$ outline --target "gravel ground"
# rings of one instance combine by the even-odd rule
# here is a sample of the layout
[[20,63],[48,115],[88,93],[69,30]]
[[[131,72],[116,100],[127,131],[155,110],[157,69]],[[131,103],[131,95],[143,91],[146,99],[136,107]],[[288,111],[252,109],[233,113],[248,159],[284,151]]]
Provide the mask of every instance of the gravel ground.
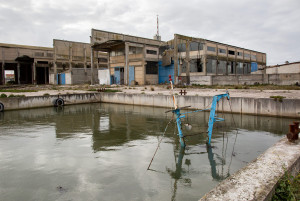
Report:
[[[48,85],[34,86],[30,86],[14,86],[5,89],[14,90],[36,90],[36,92],[0,92],[0,94],[5,94],[8,96],[11,94],[17,95],[34,96],[42,96],[46,94],[52,95],[65,94],[93,93],[96,91],[88,91],[92,89],[98,89],[102,87],[98,86],[80,85],[76,85],[68,86],[70,85],[58,86]],[[263,98],[270,98],[270,96],[282,96],[286,98],[293,99],[300,99],[300,90],[265,90],[243,89],[229,89],[230,97],[240,97]],[[122,91],[117,93],[135,94],[170,95],[170,89],[167,89],[167,85],[159,86],[155,85],[151,86],[136,86],[132,87],[124,86],[111,86],[110,90],[111,89],[116,89]],[[180,90],[186,90],[188,96],[213,96],[217,94],[225,93],[227,89],[210,89],[188,88],[174,88],[174,95],[180,95]]]

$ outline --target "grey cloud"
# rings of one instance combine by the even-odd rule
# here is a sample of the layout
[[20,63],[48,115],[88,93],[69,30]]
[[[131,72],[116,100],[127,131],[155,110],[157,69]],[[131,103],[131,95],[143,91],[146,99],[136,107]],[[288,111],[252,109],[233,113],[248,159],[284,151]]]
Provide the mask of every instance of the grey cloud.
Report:
[[53,38],[85,42],[89,42],[91,28],[99,29],[150,38],[156,33],[156,15],[159,14],[160,24],[160,32],[163,40],[170,40],[175,33],[204,38],[234,45],[267,53],[269,64],[281,63],[286,60],[299,61],[300,43],[299,39],[300,31],[299,12],[300,4],[299,0],[288,0],[284,1],[276,0],[246,0],[242,1],[230,0],[225,1],[219,0],[194,0],[184,1],[180,0],[168,1],[152,0],[154,1],[138,0],[113,1],[105,0],[87,0],[83,1],[69,0],[41,0],[37,1],[23,0],[12,0],[8,1],[0,0],[0,42],[44,46],[52,46]]

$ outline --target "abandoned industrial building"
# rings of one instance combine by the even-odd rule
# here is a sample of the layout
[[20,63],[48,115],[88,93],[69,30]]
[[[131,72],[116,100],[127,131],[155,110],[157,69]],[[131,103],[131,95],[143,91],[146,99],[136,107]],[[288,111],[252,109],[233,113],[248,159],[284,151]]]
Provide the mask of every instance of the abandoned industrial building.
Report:
[[159,84],[168,82],[168,77],[170,74],[176,83],[189,84],[202,84],[206,85],[219,84],[245,84],[262,83],[293,84],[295,80],[299,80],[299,75],[298,71],[285,82],[281,82],[277,76],[266,76],[266,71],[258,71],[266,68],[266,53],[251,50],[204,39],[174,34],[174,38],[168,41],[161,41],[160,36],[156,35],[154,39],[150,39],[93,29],[91,31],[90,43],[85,43],[54,39],[53,42],[53,47],[41,47],[6,44],[0,44],[1,75],[0,83],[33,84],[102,84],[108,85],[113,84],[136,85]]

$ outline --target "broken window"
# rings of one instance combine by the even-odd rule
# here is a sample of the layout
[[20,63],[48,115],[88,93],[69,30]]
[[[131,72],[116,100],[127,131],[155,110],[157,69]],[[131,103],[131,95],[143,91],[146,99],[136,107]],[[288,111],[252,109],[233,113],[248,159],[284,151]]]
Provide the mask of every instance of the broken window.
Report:
[[216,69],[217,61],[213,59],[207,59],[207,73],[217,74],[216,73]]
[[238,57],[239,56],[243,56],[243,53],[241,52],[237,52]]
[[250,58],[250,54],[245,53],[244,56],[246,58]]
[[226,54],[226,50],[224,49],[219,48],[219,53],[221,53]]
[[148,54],[157,55],[157,51],[153,50],[146,50],[147,55]]
[[256,60],[256,55],[251,55],[251,59]]
[[140,47],[129,46],[129,54],[141,54],[142,53],[142,49],[144,48]]
[[148,61],[147,60],[146,69],[146,74],[158,74],[158,62]]
[[190,51],[196,51],[203,50],[203,44],[198,42],[191,42],[190,45]]
[[178,52],[186,52],[186,44],[184,43],[180,43],[182,44],[178,44]]
[[229,50],[228,49],[228,54],[233,55],[235,55],[235,51]]
[[221,60],[219,60],[218,63],[218,74],[226,74],[226,63],[228,62]]
[[202,63],[201,64],[201,59],[194,59],[190,61],[190,72],[203,72]]
[[215,52],[216,50],[216,48],[215,47],[207,46],[207,51]]
[[43,57],[44,56],[44,52],[35,52],[35,56],[38,57]]
[[238,61],[236,67],[237,65],[236,69],[237,67],[237,74],[243,74],[243,64],[239,62]]
[[235,62],[231,61],[228,61],[227,64],[227,70],[228,74],[235,74],[236,70]]

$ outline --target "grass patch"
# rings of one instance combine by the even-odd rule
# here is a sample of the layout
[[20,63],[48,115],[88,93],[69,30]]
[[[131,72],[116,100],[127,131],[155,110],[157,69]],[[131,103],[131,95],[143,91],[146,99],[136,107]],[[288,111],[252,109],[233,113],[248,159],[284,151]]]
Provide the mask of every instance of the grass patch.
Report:
[[50,94],[48,93],[44,93],[43,96],[50,96]]
[[286,171],[283,177],[279,182],[277,187],[276,187],[274,196],[272,197],[272,201],[283,201],[281,200],[295,201],[300,200],[300,173],[294,177],[288,173]]
[[9,98],[14,97],[25,97],[25,95],[17,95],[11,94],[8,96]]
[[7,95],[6,94],[2,94],[1,93],[0,98],[7,98]]
[[284,98],[287,98],[283,96],[271,96],[269,97],[274,99],[274,101],[275,101],[279,100],[277,101],[282,102]]
[[17,93],[32,92],[37,92],[37,90],[30,90],[26,89],[28,90],[24,89],[0,89],[0,92],[6,92]]

